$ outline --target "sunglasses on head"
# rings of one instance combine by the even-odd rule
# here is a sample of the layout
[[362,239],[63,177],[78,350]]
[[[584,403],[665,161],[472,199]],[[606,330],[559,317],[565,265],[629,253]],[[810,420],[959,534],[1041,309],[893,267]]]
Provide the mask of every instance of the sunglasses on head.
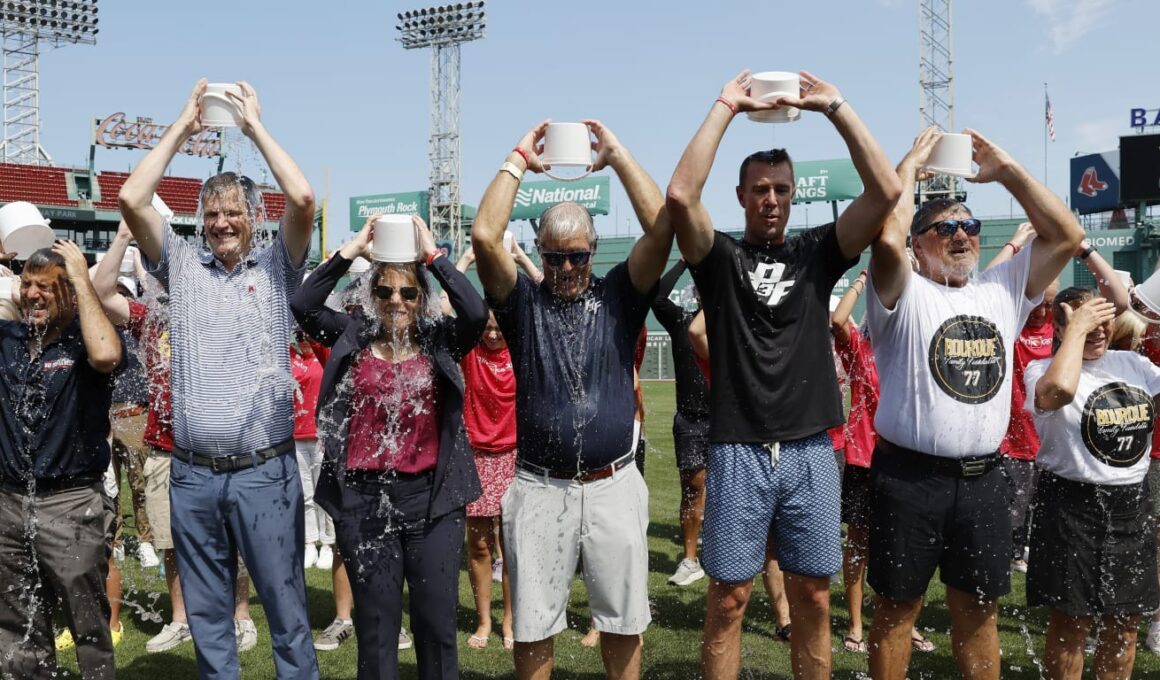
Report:
[[958,220],[949,219],[930,223],[921,229],[916,231],[914,235],[920,235],[934,229],[940,237],[949,237],[955,234],[959,228],[963,229],[967,236],[977,236],[981,230],[981,221],[974,218]]
[[419,296],[419,288],[415,286],[404,286],[397,288],[391,286],[379,285],[374,287],[373,293],[378,299],[388,300],[393,296],[395,292],[398,292],[401,298],[406,301],[415,301]]
[[565,259],[575,267],[581,266],[589,262],[592,254],[592,251],[556,252],[543,251],[541,256],[545,264],[549,266],[558,268],[564,265]]

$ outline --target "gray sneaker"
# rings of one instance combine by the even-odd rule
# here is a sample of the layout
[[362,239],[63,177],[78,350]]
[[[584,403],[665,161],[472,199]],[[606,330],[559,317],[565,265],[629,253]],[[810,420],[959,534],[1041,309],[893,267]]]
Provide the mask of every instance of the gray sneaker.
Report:
[[235,631],[237,647],[239,653],[247,651],[255,647],[257,643],[257,631],[253,620],[249,619],[241,620],[235,619]]
[[400,630],[398,641],[398,650],[404,650],[412,648],[413,644],[411,639],[403,627]]
[[673,576],[668,579],[668,583],[679,586],[687,586],[705,577],[705,573],[700,564],[698,558],[687,558],[681,560],[676,571]]
[[144,650],[148,653],[157,653],[167,651],[176,647],[192,638],[189,626],[183,623],[171,622],[164,626],[158,634],[146,642]]
[[353,621],[348,620],[344,621],[336,618],[322,633],[314,642],[314,649],[321,651],[332,651],[338,648],[342,642],[351,637],[354,633]]

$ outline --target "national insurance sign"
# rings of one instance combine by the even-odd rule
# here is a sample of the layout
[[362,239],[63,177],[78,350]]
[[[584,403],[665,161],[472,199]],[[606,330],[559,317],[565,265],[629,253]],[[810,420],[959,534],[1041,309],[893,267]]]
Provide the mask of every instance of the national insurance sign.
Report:
[[558,203],[565,202],[574,202],[586,208],[591,215],[608,215],[610,205],[610,182],[608,176],[599,176],[564,182],[556,181],[528,182],[522,183],[519,187],[510,220],[538,219],[544,210]]

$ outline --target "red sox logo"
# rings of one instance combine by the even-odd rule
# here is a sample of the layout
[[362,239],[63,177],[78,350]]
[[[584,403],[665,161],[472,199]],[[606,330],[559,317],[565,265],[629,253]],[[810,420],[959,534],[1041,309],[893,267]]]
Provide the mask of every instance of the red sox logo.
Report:
[[1095,197],[1099,192],[1108,188],[1108,184],[1098,178],[1095,166],[1089,166],[1084,172],[1081,178],[1077,191],[1081,194],[1088,197]]

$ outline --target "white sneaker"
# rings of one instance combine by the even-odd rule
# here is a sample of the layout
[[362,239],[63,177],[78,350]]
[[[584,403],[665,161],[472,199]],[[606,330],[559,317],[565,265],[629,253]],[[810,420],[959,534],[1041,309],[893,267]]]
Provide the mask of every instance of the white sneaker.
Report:
[[1154,654],[1160,655],[1160,623],[1153,622],[1150,626],[1149,632],[1144,645]]
[[317,548],[314,544],[306,544],[304,552],[304,568],[308,569],[314,566],[317,562],[319,556]]
[[329,571],[332,569],[334,561],[334,554],[332,548],[328,545],[324,544],[318,552],[318,556],[314,566],[319,569]]
[[153,546],[150,542],[142,542],[138,544],[137,554],[138,560],[143,568],[157,568],[160,564],[160,560]]
[[697,558],[686,558],[681,560],[675,573],[668,579],[668,583],[679,586],[687,586],[705,577],[705,573],[700,564]]
[[494,582],[501,583],[503,579],[503,565],[504,563],[502,559],[498,559],[493,562],[492,569],[492,581]]
[[411,639],[404,628],[400,628],[400,631],[398,639],[398,650],[404,650],[412,648],[413,644]]
[[167,651],[176,647],[192,638],[189,626],[183,623],[171,622],[164,626],[158,634],[146,642],[144,650],[148,653],[155,653]]
[[249,619],[241,620],[235,618],[235,632],[237,648],[239,653],[247,651],[255,647],[257,643],[257,631],[253,620]]

